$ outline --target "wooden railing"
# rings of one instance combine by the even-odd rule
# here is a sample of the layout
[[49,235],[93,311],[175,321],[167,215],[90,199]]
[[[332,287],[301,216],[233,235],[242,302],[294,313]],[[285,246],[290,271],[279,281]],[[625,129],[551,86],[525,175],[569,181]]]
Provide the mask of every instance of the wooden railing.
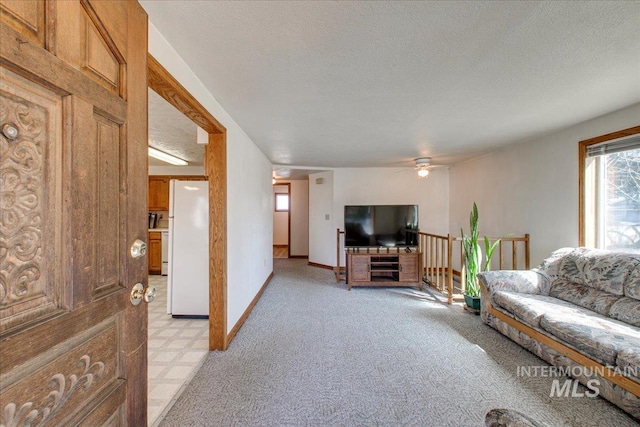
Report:
[[[463,257],[462,238],[449,235],[440,235],[429,233],[419,232],[419,247],[423,257],[423,278],[425,282],[447,296],[448,303],[463,299],[464,290],[464,267],[462,261]],[[497,238],[490,237],[489,239],[492,243],[499,239],[500,241],[492,264],[497,264],[497,269],[530,269],[529,233],[521,237],[508,236]],[[519,247],[523,247],[524,259],[519,258]],[[454,257],[454,253],[460,254],[458,258]]]
[[419,232],[419,246],[423,259],[423,280],[432,287],[444,294],[448,296],[448,304],[452,304],[453,300],[453,291],[454,287],[453,274],[452,252],[454,239],[449,233],[445,236],[428,233]]
[[[464,267],[461,261],[463,257],[462,238],[449,235],[440,235],[418,231],[418,246],[422,255],[423,281],[446,296],[449,304],[463,299],[464,289]],[[488,238],[492,243],[499,239],[499,243],[493,258],[493,267],[499,269],[530,269],[530,242],[529,233],[522,236],[507,236],[498,238],[492,237]],[[334,270],[337,282],[346,278],[346,268],[341,265],[341,253],[344,248],[341,236],[344,236],[344,232],[337,228],[336,237],[336,266]]]
[[344,232],[337,228],[337,232],[336,237],[337,237],[336,258],[336,267],[334,270],[336,277],[336,282],[339,282],[344,279],[346,282],[346,265],[343,269],[341,266],[341,247],[344,247],[341,243],[341,235],[344,236]]

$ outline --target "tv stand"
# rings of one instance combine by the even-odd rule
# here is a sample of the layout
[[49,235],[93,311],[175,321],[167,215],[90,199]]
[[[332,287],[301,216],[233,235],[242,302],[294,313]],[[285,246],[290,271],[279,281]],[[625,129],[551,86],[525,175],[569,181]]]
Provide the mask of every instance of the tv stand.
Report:
[[415,249],[407,253],[404,248],[396,248],[392,249],[384,248],[351,248],[346,250],[346,279],[349,291],[354,286],[380,286],[384,287],[397,286],[403,287],[410,286],[418,286],[422,291],[421,264],[421,253]]

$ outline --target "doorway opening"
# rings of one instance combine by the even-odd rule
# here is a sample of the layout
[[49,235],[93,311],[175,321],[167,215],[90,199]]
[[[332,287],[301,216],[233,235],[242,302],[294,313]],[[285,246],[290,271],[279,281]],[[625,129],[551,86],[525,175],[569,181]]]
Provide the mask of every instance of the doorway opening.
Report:
[[[167,276],[155,275],[149,277],[149,283],[158,288],[158,298],[149,307],[148,386],[148,425],[155,425],[160,421],[184,386],[194,375],[209,350],[227,350],[226,302],[226,129],[152,57],[148,54],[148,84],[150,91],[149,98],[161,98],[176,110],[181,117],[166,120],[171,124],[177,124],[172,120],[185,120],[190,123],[192,128],[198,129],[195,140],[189,146],[181,146],[181,150],[196,150],[190,157],[203,159],[197,167],[183,166],[184,172],[175,170],[150,180],[149,208],[168,207],[156,216],[157,226],[169,227],[169,187],[172,179],[195,181],[208,181],[208,187],[204,190],[209,205],[205,210],[208,215],[208,226],[203,227],[208,236],[208,259],[204,261],[204,289],[208,291],[208,304],[203,308],[208,314],[209,319],[174,319],[167,312]],[[152,185],[166,186],[160,192],[166,200],[161,197],[152,197]],[[173,268],[169,265],[169,274]]]
[[274,201],[273,224],[273,258],[289,258],[291,254],[291,248],[290,244],[291,236],[291,183],[277,183],[273,185]]

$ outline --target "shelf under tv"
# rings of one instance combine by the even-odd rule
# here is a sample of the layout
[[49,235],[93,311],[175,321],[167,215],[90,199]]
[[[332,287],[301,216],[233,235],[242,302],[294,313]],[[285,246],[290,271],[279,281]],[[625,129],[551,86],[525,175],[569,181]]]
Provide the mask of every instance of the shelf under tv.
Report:
[[404,248],[346,248],[346,277],[349,291],[354,286],[418,286],[422,291],[422,281],[420,276],[421,266],[421,254],[415,247],[408,251]]

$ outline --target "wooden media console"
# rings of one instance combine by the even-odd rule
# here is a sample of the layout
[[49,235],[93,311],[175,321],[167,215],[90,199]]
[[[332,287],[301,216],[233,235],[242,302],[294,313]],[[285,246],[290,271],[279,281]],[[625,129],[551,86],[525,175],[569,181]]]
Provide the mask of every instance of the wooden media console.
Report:
[[422,257],[419,251],[406,252],[402,249],[388,250],[372,249],[347,249],[346,254],[346,279],[349,291],[354,286],[382,286],[386,287],[393,286],[418,286],[422,291],[422,282],[420,272],[422,271],[421,264]]

